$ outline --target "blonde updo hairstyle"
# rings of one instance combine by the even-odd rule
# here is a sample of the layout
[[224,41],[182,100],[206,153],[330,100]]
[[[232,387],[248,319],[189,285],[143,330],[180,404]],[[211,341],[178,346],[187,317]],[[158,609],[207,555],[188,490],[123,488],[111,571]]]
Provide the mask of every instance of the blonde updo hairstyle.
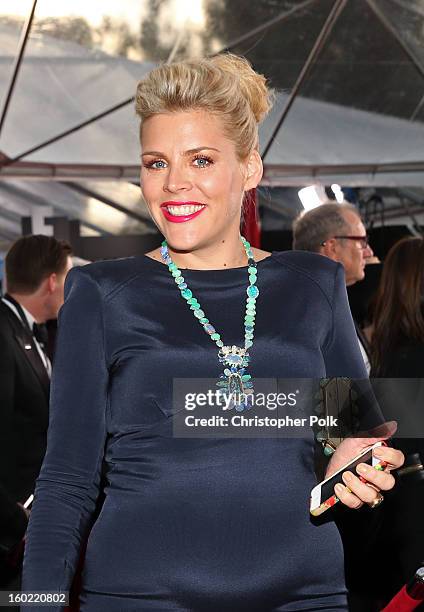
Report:
[[258,126],[272,106],[273,92],[267,86],[265,77],[255,72],[247,59],[227,53],[208,58],[164,64],[154,69],[142,80],[138,83],[136,94],[136,113],[141,119],[141,124],[151,116],[164,113],[199,110],[209,112],[221,118],[226,136],[234,142],[239,160],[245,160],[254,149],[258,149]]

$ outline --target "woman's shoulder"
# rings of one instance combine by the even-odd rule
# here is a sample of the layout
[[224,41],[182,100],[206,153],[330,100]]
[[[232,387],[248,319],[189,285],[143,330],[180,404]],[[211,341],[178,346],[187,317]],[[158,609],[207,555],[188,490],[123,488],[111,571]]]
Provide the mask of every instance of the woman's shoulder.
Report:
[[305,279],[305,281],[312,282],[319,286],[328,296],[332,296],[337,275],[342,275],[342,265],[323,255],[306,251],[291,251],[273,251],[273,257],[274,261],[281,266],[292,273]]
[[286,265],[295,267],[299,269],[299,271],[322,270],[329,270],[334,272],[339,264],[328,257],[314,252],[299,250],[288,250],[286,251],[273,251],[273,256]]
[[116,290],[130,282],[144,272],[144,256],[129,257],[116,259],[98,261],[81,266],[77,266],[71,269],[67,276],[66,284],[72,284],[83,278],[97,285],[103,297],[107,297]]

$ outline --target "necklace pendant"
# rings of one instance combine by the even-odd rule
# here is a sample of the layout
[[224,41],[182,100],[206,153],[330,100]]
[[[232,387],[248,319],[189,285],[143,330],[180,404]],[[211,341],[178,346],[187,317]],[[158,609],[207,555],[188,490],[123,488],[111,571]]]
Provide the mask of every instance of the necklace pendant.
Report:
[[253,395],[253,384],[251,380],[251,376],[246,371],[250,359],[247,348],[232,346],[223,346],[220,350],[218,354],[219,361],[224,365],[224,370],[217,383],[219,389],[219,393],[230,399],[228,408],[234,408],[238,411],[242,411],[250,408],[249,395]]

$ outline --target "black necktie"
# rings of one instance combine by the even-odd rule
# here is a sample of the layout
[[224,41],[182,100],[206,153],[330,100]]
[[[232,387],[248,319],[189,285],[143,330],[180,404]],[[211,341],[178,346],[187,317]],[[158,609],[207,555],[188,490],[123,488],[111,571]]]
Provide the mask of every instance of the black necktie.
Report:
[[33,326],[33,334],[37,341],[41,344],[42,344],[44,349],[46,348],[48,341],[48,333],[47,328],[45,324],[40,324],[34,323]]

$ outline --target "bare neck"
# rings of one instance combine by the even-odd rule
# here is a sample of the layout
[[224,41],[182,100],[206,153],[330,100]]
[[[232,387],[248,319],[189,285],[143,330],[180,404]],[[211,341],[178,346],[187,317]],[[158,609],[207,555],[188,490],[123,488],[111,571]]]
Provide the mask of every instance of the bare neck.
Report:
[[[247,256],[239,234],[235,236],[231,236],[221,240],[213,245],[206,246],[192,251],[175,251],[168,245],[170,255],[175,264],[182,269],[207,270],[228,269],[247,266]],[[255,261],[259,261],[268,257],[272,253],[257,248],[251,247]],[[146,256],[163,264],[160,247],[146,253]]]
[[45,312],[44,304],[42,299],[40,296],[32,294],[29,295],[27,294],[24,295],[16,293],[10,293],[11,297],[15,300],[31,314],[34,318],[37,323],[44,323],[47,319]]

